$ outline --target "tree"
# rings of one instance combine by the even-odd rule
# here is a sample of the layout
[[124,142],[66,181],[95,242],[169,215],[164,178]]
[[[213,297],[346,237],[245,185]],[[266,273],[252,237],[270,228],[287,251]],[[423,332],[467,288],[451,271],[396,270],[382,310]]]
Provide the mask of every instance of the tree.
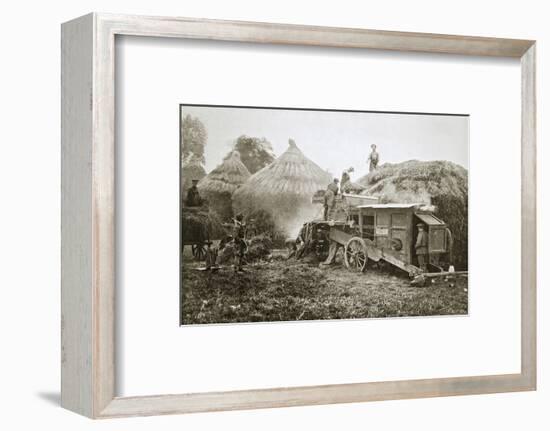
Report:
[[253,174],[274,161],[275,157],[271,143],[265,138],[250,137],[245,135],[241,135],[237,139],[233,147],[233,149],[225,158],[229,157],[233,151],[238,151],[242,162],[247,168],[251,174]]
[[207,140],[207,132],[203,123],[197,117],[193,117],[188,114],[181,120],[181,137],[182,143],[181,147],[182,155],[182,160],[187,160],[191,159],[198,160],[201,164],[205,164],[204,151]]

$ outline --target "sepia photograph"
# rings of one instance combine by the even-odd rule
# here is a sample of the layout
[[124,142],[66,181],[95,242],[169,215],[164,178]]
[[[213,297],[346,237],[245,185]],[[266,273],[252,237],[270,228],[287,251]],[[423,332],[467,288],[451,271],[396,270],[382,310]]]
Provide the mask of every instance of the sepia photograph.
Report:
[[180,325],[460,315],[468,315],[468,192],[469,116],[465,114],[368,111],[180,104]]

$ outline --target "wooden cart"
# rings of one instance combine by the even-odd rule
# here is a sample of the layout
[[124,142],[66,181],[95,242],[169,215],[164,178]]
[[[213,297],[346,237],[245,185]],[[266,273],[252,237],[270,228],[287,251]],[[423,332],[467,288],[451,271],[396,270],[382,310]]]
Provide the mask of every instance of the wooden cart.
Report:
[[194,256],[195,260],[200,261],[204,260],[206,256],[206,252],[207,246],[212,245],[212,241],[208,240],[200,241],[194,242],[192,241],[182,242],[181,251],[183,252],[185,244],[191,246],[193,256]]
[[[191,246],[192,253],[196,261],[201,261],[205,259],[208,246],[212,245],[211,234],[211,227],[206,215],[203,208],[197,207],[184,207],[182,210],[182,219],[180,231],[180,251],[182,254],[186,246]],[[199,224],[196,223],[189,227],[184,219],[184,215],[194,214],[198,218],[204,218],[204,222]]]

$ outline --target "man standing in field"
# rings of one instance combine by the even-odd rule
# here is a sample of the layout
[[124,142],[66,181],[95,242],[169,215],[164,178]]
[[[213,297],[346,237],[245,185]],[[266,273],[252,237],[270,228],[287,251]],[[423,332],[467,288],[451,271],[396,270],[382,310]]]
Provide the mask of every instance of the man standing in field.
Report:
[[417,223],[418,233],[415,245],[415,249],[417,256],[419,266],[422,271],[426,272],[427,268],[428,252],[428,236],[424,226],[422,223],[418,224]]
[[368,159],[369,163],[369,172],[376,170],[379,160],[379,155],[377,151],[376,150],[376,145],[372,143],[371,148],[372,150],[370,154]]
[[234,218],[233,235],[233,240],[235,248],[235,261],[234,268],[235,272],[243,272],[243,267],[244,257],[247,247],[245,240],[245,234],[246,226],[243,220],[243,216],[239,214]]
[[334,178],[333,182],[328,185],[324,197],[324,221],[328,220],[329,212],[334,208],[335,204],[335,197],[337,196],[339,189],[338,185],[339,181],[337,178]]

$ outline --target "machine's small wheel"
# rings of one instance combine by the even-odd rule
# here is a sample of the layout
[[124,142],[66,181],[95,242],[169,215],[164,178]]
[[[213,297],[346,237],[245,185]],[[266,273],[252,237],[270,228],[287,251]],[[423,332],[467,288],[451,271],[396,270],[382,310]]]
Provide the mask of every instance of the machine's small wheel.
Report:
[[346,243],[344,253],[344,258],[346,267],[354,271],[361,272],[365,271],[367,265],[368,259],[367,248],[365,242],[362,238],[358,237],[353,237]]
[[206,255],[206,250],[205,245],[201,243],[196,243],[198,244],[192,244],[192,253],[196,261],[203,261]]

